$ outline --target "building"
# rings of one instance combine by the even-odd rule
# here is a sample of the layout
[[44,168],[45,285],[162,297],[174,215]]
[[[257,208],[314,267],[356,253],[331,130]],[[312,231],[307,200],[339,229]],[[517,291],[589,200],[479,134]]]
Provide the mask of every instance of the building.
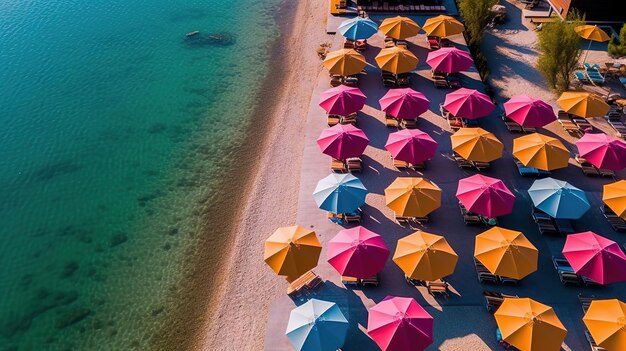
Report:
[[593,23],[620,24],[626,22],[626,0],[547,0],[547,1],[551,8],[551,13],[555,13],[564,20],[573,9],[577,9],[581,13],[585,15],[586,22]]

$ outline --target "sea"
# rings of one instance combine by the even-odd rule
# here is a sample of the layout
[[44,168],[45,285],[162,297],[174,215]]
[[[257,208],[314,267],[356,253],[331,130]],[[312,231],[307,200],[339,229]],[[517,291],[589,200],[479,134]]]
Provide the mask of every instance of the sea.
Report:
[[[223,194],[221,184],[225,178],[236,181],[247,174],[225,174],[238,146],[252,141],[245,129],[267,117],[255,110],[259,92],[273,59],[270,48],[281,33],[275,17],[280,1],[156,0],[146,1],[96,0],[2,0],[0,8],[0,350],[153,350],[155,335],[167,329],[178,296],[183,296],[186,256],[208,248],[198,247],[202,235],[212,235],[203,218],[208,212],[221,210],[214,206],[220,196],[239,198],[241,194]],[[200,31],[189,38],[186,33]]]

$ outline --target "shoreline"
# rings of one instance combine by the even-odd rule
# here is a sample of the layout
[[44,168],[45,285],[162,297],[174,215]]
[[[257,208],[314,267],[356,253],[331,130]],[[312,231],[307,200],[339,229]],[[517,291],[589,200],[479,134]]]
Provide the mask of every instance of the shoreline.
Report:
[[[308,0],[298,3],[282,2],[275,18],[280,30],[279,36],[267,46],[272,62],[260,89],[245,129],[246,143],[237,146],[233,153],[239,162],[224,173],[238,174],[245,177],[224,179],[222,193],[232,189],[245,195],[238,197],[215,196],[210,208],[201,209],[205,214],[204,226],[212,232],[201,231],[200,245],[190,250],[183,280],[185,294],[176,297],[169,323],[152,338],[153,347],[161,350],[200,349],[214,350],[231,349],[236,341],[238,349],[262,349],[265,325],[270,301],[244,301],[251,297],[249,288],[254,288],[258,297],[260,293],[276,295],[277,290],[271,280],[256,281],[241,276],[246,274],[245,268],[253,269],[240,261],[242,257],[249,259],[257,274],[272,276],[262,261],[262,243],[276,226],[292,224],[296,216],[299,176],[276,183],[276,174],[299,174],[304,144],[304,126],[303,117],[308,109],[313,86],[298,77],[317,77],[321,69],[315,50],[321,42],[314,38],[326,38],[323,21],[315,22],[325,13],[319,9],[326,3]],[[243,308],[231,315],[233,304],[248,308],[245,319]],[[223,333],[237,333],[238,338],[221,337]],[[246,302],[255,303],[256,310],[250,310]],[[300,60],[301,65],[285,64]],[[248,327],[253,317],[255,328]],[[241,337],[244,331],[252,335]],[[273,193],[267,188],[278,188]],[[225,248],[215,251],[215,246]],[[296,152],[285,152],[289,148]],[[261,230],[266,226],[272,230]],[[240,299],[232,299],[233,294]],[[213,267],[207,267],[212,261]]]

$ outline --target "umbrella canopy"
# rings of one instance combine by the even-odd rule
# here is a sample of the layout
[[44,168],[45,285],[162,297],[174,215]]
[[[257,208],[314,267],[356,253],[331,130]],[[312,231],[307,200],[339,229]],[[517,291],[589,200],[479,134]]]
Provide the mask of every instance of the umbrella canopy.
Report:
[[479,162],[490,162],[502,157],[503,145],[493,134],[481,128],[461,128],[456,132],[450,136],[452,147],[454,151],[467,160]]
[[385,190],[385,197],[386,205],[395,212],[397,216],[412,217],[424,217],[441,206],[441,189],[435,184],[425,178],[415,177],[397,177]]
[[452,17],[444,15],[438,15],[440,16],[433,17],[426,20],[422,28],[425,31],[427,35],[432,36],[445,37],[453,35],[462,33],[465,29],[464,25],[460,22]]
[[596,167],[604,169],[619,170],[626,168],[626,144],[623,140],[600,133],[595,134],[587,133],[575,143],[580,155]]
[[441,72],[454,73],[468,70],[473,65],[473,60],[469,52],[461,50],[455,47],[443,47],[441,49],[429,52],[427,58],[426,62],[430,65],[433,70]]
[[626,350],[626,304],[619,300],[614,299],[608,300],[593,300],[583,318],[585,324],[590,333],[597,345],[609,351],[614,350]]
[[521,279],[537,270],[538,251],[534,245],[520,232],[506,229],[499,227],[494,227],[476,236],[474,256],[479,261],[493,274],[516,279]]
[[523,95],[513,97],[503,104],[507,117],[525,127],[532,127],[537,128],[542,127],[556,120],[555,114],[551,106],[544,101]]
[[567,235],[566,241],[562,252],[577,274],[581,275],[601,284],[607,284],[626,281],[626,256],[622,251],[617,243],[609,239],[589,231],[581,233]]
[[488,96],[474,89],[461,88],[446,95],[443,107],[456,117],[461,117],[469,119],[476,119],[487,116],[496,108]]
[[327,113],[335,115],[347,116],[362,109],[366,101],[366,97],[360,89],[355,87],[349,87],[344,85],[340,85],[329,89],[320,94],[319,104]]
[[341,174],[333,173],[319,181],[313,193],[313,197],[319,208],[334,213],[350,213],[355,211],[365,203],[365,198],[368,192],[360,180],[351,174]]
[[437,147],[437,142],[426,133],[418,129],[404,129],[390,134],[385,147],[395,159],[415,164],[422,163],[427,160],[432,159],[435,155]]
[[367,39],[378,32],[378,26],[375,22],[368,18],[357,17],[351,19],[345,20],[337,27],[338,31],[346,38],[354,41],[359,40]]
[[513,155],[525,166],[539,169],[549,171],[561,168],[565,168],[569,165],[570,152],[559,140],[539,133],[534,133],[513,139]]
[[486,217],[493,218],[512,213],[515,200],[515,196],[500,179],[497,179],[477,174],[472,176],[459,180],[456,195],[460,202],[470,211]]
[[545,178],[543,179],[535,180],[528,191],[534,206],[554,218],[565,219],[577,219],[583,216],[589,210],[590,205],[585,192],[564,181],[551,178]]
[[390,252],[381,236],[360,226],[349,229],[341,230],[337,235],[328,242],[327,260],[341,275],[358,278],[368,278],[382,271],[389,256]]
[[390,72],[394,74],[397,74],[409,72],[415,69],[419,61],[415,55],[408,50],[397,46],[382,49],[375,58],[376,61],[381,70]]
[[496,311],[494,315],[498,326],[501,331],[504,340],[508,343],[522,351],[557,351],[561,349],[561,345],[565,338],[567,331],[551,307],[538,302],[529,298],[505,298],[503,303]]
[[368,310],[368,318],[367,333],[383,351],[420,351],[426,349],[433,341],[433,319],[413,298],[399,297],[387,297],[381,302],[377,304]]
[[602,199],[605,204],[621,218],[626,219],[626,180],[619,180],[619,181],[603,185],[603,194]]
[[292,281],[309,271],[317,266],[319,257],[321,250],[321,244],[314,231],[305,228],[300,226],[280,227],[265,241],[264,250],[264,261],[275,271],[277,275],[286,276],[288,281]]
[[351,157],[357,157],[362,155],[369,142],[369,140],[365,134],[361,129],[357,128],[350,124],[338,124],[334,126],[324,129],[321,133],[317,140],[317,144],[322,152],[338,160],[344,160]]
[[434,281],[440,279],[453,273],[458,260],[458,256],[448,243],[445,237],[421,231],[418,231],[399,240],[392,260],[400,267],[407,277],[417,280]]
[[404,119],[415,119],[425,112],[428,111],[430,102],[422,93],[409,88],[400,88],[398,89],[390,89],[379,101],[382,110],[387,113],[397,118]]
[[323,62],[324,67],[328,69],[331,74],[345,76],[358,74],[364,69],[367,63],[363,55],[352,49],[341,49],[333,52],[329,52]]
[[397,17],[386,18],[383,20],[379,28],[384,35],[396,39],[401,40],[409,38],[417,35],[420,29],[419,25],[414,21],[407,17],[399,16],[395,16]]
[[566,91],[568,92],[563,92],[557,101],[557,104],[563,108],[568,113],[586,118],[599,117],[603,117],[610,109],[610,107],[602,98],[595,94],[586,92],[578,92]]
[[588,40],[599,42],[604,42],[610,40],[610,36],[596,25],[579,25],[574,28],[575,32],[582,38]]
[[295,349],[301,351],[335,351],[343,346],[349,327],[349,323],[339,308],[336,303],[315,299],[310,299],[305,303],[295,308],[291,311],[286,332],[288,338]]

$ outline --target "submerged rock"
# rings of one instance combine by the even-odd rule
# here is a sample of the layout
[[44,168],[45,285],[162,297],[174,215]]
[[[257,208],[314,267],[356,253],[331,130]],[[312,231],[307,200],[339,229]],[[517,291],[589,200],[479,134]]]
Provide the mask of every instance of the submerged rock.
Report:
[[67,327],[75,324],[83,320],[90,315],[92,311],[87,308],[77,308],[67,312],[61,319],[57,321],[56,325],[57,329],[63,329]]
[[235,44],[235,38],[231,33],[227,32],[219,32],[215,33],[211,33],[207,34],[200,33],[190,36],[185,36],[184,42],[188,46],[197,48],[206,47],[225,46],[229,46]]

